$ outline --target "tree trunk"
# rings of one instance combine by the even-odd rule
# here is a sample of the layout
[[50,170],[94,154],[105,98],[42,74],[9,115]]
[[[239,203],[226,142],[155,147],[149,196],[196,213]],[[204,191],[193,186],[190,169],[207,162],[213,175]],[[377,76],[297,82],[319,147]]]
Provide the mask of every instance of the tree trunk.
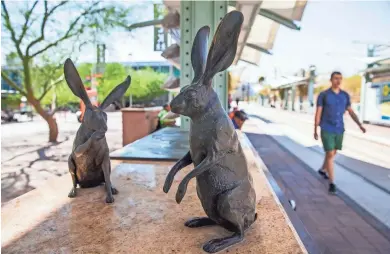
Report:
[[32,87],[30,71],[30,59],[31,58],[27,57],[23,59],[22,58],[23,63],[24,73],[24,85],[26,89],[27,95],[27,100],[35,109],[38,114],[47,122],[49,129],[49,142],[57,142],[58,134],[58,126],[56,120],[54,116],[54,111],[52,110],[53,113],[51,114],[45,111],[42,107],[40,103],[41,103],[34,95]]
[[57,142],[58,134],[58,126],[56,120],[53,115],[48,115],[50,116],[46,119],[45,120],[47,121],[49,128],[49,142]]
[[30,102],[36,110],[39,115],[47,122],[49,129],[49,142],[57,142],[58,135],[59,131],[58,132],[58,127],[54,114],[50,114],[43,109],[40,103],[41,102],[36,99],[28,96],[27,98],[28,102]]

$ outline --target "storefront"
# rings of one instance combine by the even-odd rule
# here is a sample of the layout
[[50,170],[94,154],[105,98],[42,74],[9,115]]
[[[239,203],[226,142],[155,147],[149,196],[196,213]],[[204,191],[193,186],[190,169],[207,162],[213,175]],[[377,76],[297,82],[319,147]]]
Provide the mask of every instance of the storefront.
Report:
[[[363,121],[369,123],[388,125],[390,126],[390,64],[386,64],[376,67],[370,68],[365,71],[364,76],[367,77],[362,79],[361,100],[361,109],[360,116]],[[367,78],[369,79],[369,82],[366,82]]]

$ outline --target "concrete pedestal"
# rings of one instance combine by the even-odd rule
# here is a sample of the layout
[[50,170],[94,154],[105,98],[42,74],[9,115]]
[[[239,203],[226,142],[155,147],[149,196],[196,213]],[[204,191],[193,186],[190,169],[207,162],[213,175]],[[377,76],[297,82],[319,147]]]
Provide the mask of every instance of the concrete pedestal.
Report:
[[[186,228],[183,223],[193,216],[205,216],[194,187],[197,181],[191,180],[186,195],[179,206],[175,201],[175,196],[178,185],[182,178],[193,168],[192,164],[178,173],[169,193],[165,194],[162,190],[166,175],[175,162],[132,161],[130,164],[119,161],[112,161],[111,181],[119,191],[114,204],[105,204],[105,186],[86,189],[79,189],[77,197],[73,199],[66,197],[72,185],[69,175],[51,181],[45,186],[32,191],[7,203],[2,206],[2,253],[149,253],[204,253],[201,246],[211,239],[227,236],[231,233],[218,226],[199,228]],[[220,253],[265,253],[270,254],[293,253],[307,253],[288,217],[266,177],[258,158],[252,151],[251,146],[245,136],[240,135],[241,142],[250,167],[256,193],[258,219],[246,233],[245,241]]]

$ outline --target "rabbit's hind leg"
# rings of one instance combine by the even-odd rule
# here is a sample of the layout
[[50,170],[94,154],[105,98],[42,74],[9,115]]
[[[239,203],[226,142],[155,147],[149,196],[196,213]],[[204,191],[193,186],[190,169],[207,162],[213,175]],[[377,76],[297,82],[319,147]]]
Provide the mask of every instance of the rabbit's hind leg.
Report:
[[195,217],[185,222],[185,226],[192,228],[207,226],[217,225],[216,224],[216,222],[211,219],[207,217]]
[[68,195],[69,198],[73,198],[76,197],[77,180],[76,171],[76,167],[73,159],[72,156],[69,156],[68,161],[69,172],[70,172],[72,178],[73,186],[71,190]]
[[[113,195],[117,195],[119,192],[111,183],[111,191]],[[105,183],[104,173],[102,171],[102,180],[103,178],[102,183],[106,184]],[[111,164],[110,166],[110,175],[111,173]]]
[[218,239],[211,240],[204,245],[203,248],[206,252],[213,253],[217,252],[240,242],[244,239],[244,232],[250,224],[252,224],[255,217],[254,209],[255,205],[252,201],[253,197],[251,192],[245,184],[240,184],[235,188],[220,194],[217,203],[217,211],[220,219],[218,224],[228,230],[234,232],[232,236]]
[[243,226],[244,224],[244,220],[240,211],[231,205],[238,201],[233,200],[235,195],[231,196],[235,190],[234,189],[227,192],[220,194],[217,205],[217,210],[220,217],[220,225],[230,231],[234,232],[234,234],[228,237],[216,239],[211,240],[204,244],[203,250],[209,253],[215,253],[242,241],[244,238],[244,230]]
[[[113,191],[113,187],[112,187],[110,178],[111,168],[110,160],[108,155],[106,155],[102,163],[102,169],[104,174],[104,178],[106,189],[107,195],[106,199],[106,203],[112,203],[114,202]],[[115,187],[114,189],[116,190]]]

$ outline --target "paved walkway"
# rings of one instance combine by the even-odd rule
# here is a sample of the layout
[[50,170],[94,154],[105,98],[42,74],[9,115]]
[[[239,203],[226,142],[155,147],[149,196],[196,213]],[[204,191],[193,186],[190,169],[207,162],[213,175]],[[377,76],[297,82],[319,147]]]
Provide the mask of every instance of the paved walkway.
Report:
[[387,239],[338,196],[330,196],[327,192],[327,183],[319,177],[317,177],[307,170],[304,164],[277,144],[274,140],[266,135],[247,133],[248,137],[257,151],[285,194],[287,198],[295,200],[297,204],[297,213],[311,236],[319,247],[322,253],[335,253],[340,254],[349,253],[353,254],[362,253],[366,254],[383,253],[390,253],[390,241]]
[[[76,133],[80,125],[77,121],[75,114],[69,114],[65,119],[61,112],[57,115],[56,113],[59,129],[59,134],[58,143],[48,143],[48,130],[47,123],[39,117],[34,117],[33,121],[29,122],[2,124],[1,127],[1,186],[1,200],[2,204],[34,189],[44,184],[69,172],[67,161],[72,148],[73,141]],[[110,150],[115,150],[122,147],[122,121],[120,112],[110,112],[108,115],[108,129],[106,136]]]

